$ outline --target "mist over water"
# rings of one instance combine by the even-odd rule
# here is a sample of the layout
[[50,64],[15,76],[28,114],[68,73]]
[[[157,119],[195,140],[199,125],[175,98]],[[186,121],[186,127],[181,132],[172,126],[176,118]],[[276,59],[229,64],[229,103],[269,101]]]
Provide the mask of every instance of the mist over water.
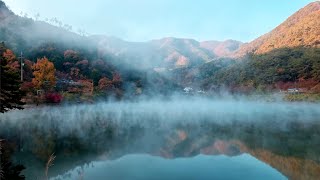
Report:
[[[251,125],[258,126],[263,126],[264,128],[277,129],[285,131],[291,123],[300,123],[309,126],[320,123],[320,104],[306,103],[273,102],[259,101],[252,101],[244,99],[211,99],[196,97],[173,97],[169,99],[163,100],[154,98],[137,101],[117,101],[101,102],[96,104],[53,106],[47,106],[28,109],[21,111],[13,111],[0,115],[1,120],[0,122],[1,134],[5,134],[10,135],[13,131],[17,133],[20,131],[32,131],[36,129],[45,133],[54,131],[56,136],[63,137],[67,137],[71,134],[80,138],[88,139],[91,128],[105,128],[117,129],[116,133],[121,133],[122,129],[127,129],[133,127],[138,127],[145,133],[144,138],[157,131],[167,131],[175,129],[178,126],[186,126],[190,125],[201,128],[207,124],[213,124],[221,126],[247,126]],[[234,131],[239,130],[236,127]],[[197,130],[194,127],[193,131]]]
[[[224,124],[235,122],[241,122],[245,123],[252,122],[257,123],[261,122],[266,123],[271,123],[284,124],[288,122],[298,121],[307,122],[317,121],[320,114],[320,104],[310,103],[271,102],[261,101],[226,99],[210,99],[193,97],[189,98],[174,97],[166,100],[163,100],[154,98],[146,100],[136,101],[116,101],[102,102],[94,104],[78,105],[51,106],[39,107],[30,109],[26,109],[22,111],[12,111],[8,113],[0,115],[3,123],[14,126],[17,124],[27,121],[32,124],[37,119],[36,125],[39,121],[46,122],[54,122],[58,123],[61,129],[66,128],[78,128],[79,122],[91,123],[97,120],[108,121],[121,124],[133,124],[138,123],[142,126],[148,128],[151,123],[155,121],[159,121],[159,126],[164,125],[168,125],[178,123],[191,123],[195,124],[203,121]],[[41,123],[41,126],[45,127],[46,123]]]
[[[17,145],[16,159],[27,167],[25,174],[29,177],[43,177],[42,169],[50,154],[54,153],[57,157],[55,165],[50,171],[51,177],[63,174],[73,168],[95,161],[103,161],[107,159],[115,159],[132,154],[149,154],[167,158],[192,157],[201,154],[223,154],[231,156],[238,156],[244,153],[255,155],[256,151],[261,148],[282,156],[291,156],[301,163],[307,163],[320,162],[318,143],[320,139],[320,133],[318,129],[320,125],[320,104],[310,103],[293,103],[278,101],[273,102],[249,100],[245,98],[215,98],[211,99],[202,97],[175,96],[165,99],[155,98],[130,101],[111,101],[92,104],[78,104],[58,106],[46,106],[27,109],[20,111],[13,111],[0,115],[0,137],[13,140]],[[253,164],[258,163],[258,160],[253,160]],[[284,174],[291,178],[292,174]],[[140,163],[144,163],[143,156]],[[227,163],[233,159],[226,159]],[[278,169],[281,173],[284,169]],[[303,171],[310,173],[308,169]]]

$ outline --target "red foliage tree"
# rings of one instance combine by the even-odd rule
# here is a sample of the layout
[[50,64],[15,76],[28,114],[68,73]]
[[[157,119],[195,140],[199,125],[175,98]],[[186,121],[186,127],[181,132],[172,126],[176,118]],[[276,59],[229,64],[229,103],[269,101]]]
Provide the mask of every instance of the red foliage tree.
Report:
[[61,94],[57,93],[49,93],[45,95],[46,101],[49,103],[60,103],[62,101],[63,97]]
[[122,80],[120,74],[116,72],[116,73],[113,74],[113,80],[112,81],[114,85],[116,88],[120,88],[122,84]]
[[100,79],[98,84],[99,90],[103,91],[107,90],[111,90],[113,87],[112,81],[106,77],[104,77]]

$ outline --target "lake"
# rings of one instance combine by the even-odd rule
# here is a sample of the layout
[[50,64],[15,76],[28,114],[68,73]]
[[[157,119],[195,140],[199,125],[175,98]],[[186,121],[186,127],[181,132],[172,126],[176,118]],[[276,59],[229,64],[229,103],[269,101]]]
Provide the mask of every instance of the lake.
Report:
[[[3,148],[10,149],[11,162],[16,165],[20,164],[27,168],[19,174],[25,175],[27,179],[134,179],[255,179],[316,179],[320,176],[320,104],[254,101],[240,99],[213,99],[192,98],[190,99],[178,99],[162,100],[156,99],[132,102],[107,102],[85,105],[48,106],[9,112],[0,116],[0,139],[5,139]],[[47,164],[49,157],[55,157],[51,166]]]

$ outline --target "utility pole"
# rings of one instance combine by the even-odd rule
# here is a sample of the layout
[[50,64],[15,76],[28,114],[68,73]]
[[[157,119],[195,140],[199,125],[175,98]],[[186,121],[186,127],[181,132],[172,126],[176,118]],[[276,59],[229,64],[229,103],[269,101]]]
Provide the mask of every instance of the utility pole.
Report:
[[23,59],[24,58],[23,55],[22,50],[19,57],[20,61],[21,65],[20,63],[21,71],[21,82],[23,82],[23,68],[24,64]]
[[[24,58],[23,55],[22,50],[19,57],[18,57],[20,60],[21,74],[21,82],[23,82],[23,68],[24,64],[23,59]],[[22,150],[22,145],[21,147],[22,142],[20,141],[22,141],[21,136],[21,132],[23,131],[20,131],[19,134],[19,148],[18,146],[20,153]],[[21,164],[20,160],[19,163]]]

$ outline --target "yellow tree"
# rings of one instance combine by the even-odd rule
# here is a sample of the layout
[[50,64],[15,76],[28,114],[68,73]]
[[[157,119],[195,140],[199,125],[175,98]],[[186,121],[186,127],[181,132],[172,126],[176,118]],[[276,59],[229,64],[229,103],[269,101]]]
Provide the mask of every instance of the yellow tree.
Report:
[[56,84],[55,71],[56,71],[53,63],[49,61],[46,57],[39,59],[37,61],[33,66],[34,73],[33,71],[34,79],[33,77],[32,82],[37,89],[49,89],[53,88]]

